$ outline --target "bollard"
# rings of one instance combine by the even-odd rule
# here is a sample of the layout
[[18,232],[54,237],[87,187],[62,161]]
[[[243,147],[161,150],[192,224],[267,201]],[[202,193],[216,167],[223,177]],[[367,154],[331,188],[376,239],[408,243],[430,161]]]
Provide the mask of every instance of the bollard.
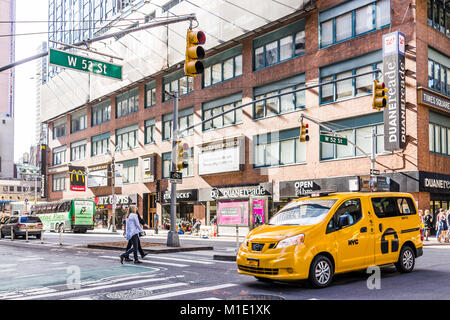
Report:
[[40,236],[41,244],[45,243],[44,242],[44,232],[45,231],[41,230],[41,238]]
[[28,227],[26,230],[26,242],[28,242]]
[[15,240],[14,239],[14,233],[12,225],[11,227],[11,241]]
[[62,231],[60,227],[59,230],[59,245],[62,246],[62,232],[60,231]]

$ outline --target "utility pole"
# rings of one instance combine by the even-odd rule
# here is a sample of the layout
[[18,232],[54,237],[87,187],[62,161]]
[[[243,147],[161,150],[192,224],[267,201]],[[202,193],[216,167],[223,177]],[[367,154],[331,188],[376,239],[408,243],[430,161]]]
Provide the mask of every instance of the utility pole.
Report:
[[[172,131],[172,141],[171,164],[171,171],[174,172],[177,170],[177,153],[178,125],[178,108],[179,92],[174,92],[170,94],[174,100],[173,110]],[[171,205],[170,209],[171,213],[171,225],[167,240],[167,246],[172,247],[179,247],[180,243],[178,235],[176,228],[176,183],[172,182],[171,185]]]

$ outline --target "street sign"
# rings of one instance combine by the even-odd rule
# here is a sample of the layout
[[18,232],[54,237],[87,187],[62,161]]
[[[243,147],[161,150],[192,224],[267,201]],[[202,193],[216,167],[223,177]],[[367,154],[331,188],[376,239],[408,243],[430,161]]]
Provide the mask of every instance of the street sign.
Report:
[[171,183],[180,184],[182,183],[182,172],[172,171],[170,173],[170,181]]
[[336,136],[320,135],[320,140],[321,142],[337,144],[342,145],[347,145],[347,138],[338,137]]
[[52,65],[70,69],[78,71],[90,73],[107,77],[115,79],[122,80],[122,66],[113,64],[106,62],[93,59],[53,49],[49,49],[49,63]]
[[377,169],[370,169],[370,174],[373,175],[379,175],[380,173],[381,172]]

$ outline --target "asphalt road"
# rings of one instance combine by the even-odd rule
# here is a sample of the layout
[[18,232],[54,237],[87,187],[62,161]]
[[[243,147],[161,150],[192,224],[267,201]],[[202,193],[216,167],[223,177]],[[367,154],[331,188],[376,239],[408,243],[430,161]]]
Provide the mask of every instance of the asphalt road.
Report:
[[[64,246],[58,245],[58,234],[45,236],[45,243],[32,239],[28,242],[21,239],[11,241],[7,238],[0,241],[0,300],[198,300],[267,300],[387,300],[405,299],[410,300],[445,300],[450,298],[450,287],[446,285],[450,280],[450,246],[428,246],[424,248],[424,255],[417,260],[414,272],[407,274],[399,274],[392,265],[381,268],[381,277],[379,282],[372,281],[371,274],[362,271],[336,276],[331,286],[324,289],[313,289],[304,281],[289,283],[274,282],[270,283],[258,281],[252,277],[237,274],[235,262],[213,260],[213,254],[228,252],[232,254],[235,246],[234,242],[217,240],[213,244],[215,250],[157,254],[149,254],[141,265],[130,263],[120,264],[118,251],[98,250],[84,248],[87,242],[109,239],[123,239],[116,236],[64,234]],[[202,240],[183,240],[198,243]]]

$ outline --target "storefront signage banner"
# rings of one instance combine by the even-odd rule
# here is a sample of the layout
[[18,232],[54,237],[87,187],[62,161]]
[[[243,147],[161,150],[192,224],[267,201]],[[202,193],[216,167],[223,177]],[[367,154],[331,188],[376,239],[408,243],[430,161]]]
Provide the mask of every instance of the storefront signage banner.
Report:
[[214,174],[228,172],[233,172],[241,170],[241,168],[245,161],[245,142],[244,138],[235,138],[233,139],[201,145],[201,151],[199,154],[199,174],[201,175]]
[[441,174],[424,172],[420,172],[419,176],[420,184],[420,191],[423,191],[433,193],[443,193],[450,194],[450,176]]
[[294,181],[280,182],[280,198],[284,198],[297,197],[305,194],[305,193],[314,191],[321,190],[321,186],[315,181],[311,180],[303,180],[301,181]]
[[[193,189],[189,190],[183,190],[177,191],[176,196],[177,200],[182,201],[197,201],[198,199],[198,194],[197,189]],[[165,191],[163,194],[163,202],[170,202],[171,198],[171,195],[169,191]]]
[[265,222],[265,200],[263,199],[254,199],[252,202],[253,220],[253,224],[256,225],[264,224]]
[[431,93],[426,91],[422,89],[420,97],[421,97],[420,103],[429,105],[430,106],[443,110],[447,112],[450,112],[450,100]]
[[[115,195],[116,199],[116,205],[126,205],[137,204],[137,195]],[[97,206],[112,206],[112,204],[113,200],[111,195],[109,196],[104,196],[96,197],[95,200]]]
[[406,145],[406,97],[405,74],[405,36],[401,33],[397,31],[383,36],[383,77],[387,93],[387,106],[384,111],[384,148],[388,151],[403,150]]
[[218,201],[218,209],[217,213],[218,217],[218,225],[243,225],[248,226],[248,212],[249,207],[248,205],[248,201]]
[[86,191],[86,171],[85,167],[73,166],[69,166],[70,186],[70,190],[73,191],[78,191],[82,192]]
[[254,186],[246,186],[226,188],[212,188],[210,191],[210,197],[213,199],[229,199],[248,198],[252,196],[266,196],[272,194],[272,186],[271,182],[266,184],[262,184]]

